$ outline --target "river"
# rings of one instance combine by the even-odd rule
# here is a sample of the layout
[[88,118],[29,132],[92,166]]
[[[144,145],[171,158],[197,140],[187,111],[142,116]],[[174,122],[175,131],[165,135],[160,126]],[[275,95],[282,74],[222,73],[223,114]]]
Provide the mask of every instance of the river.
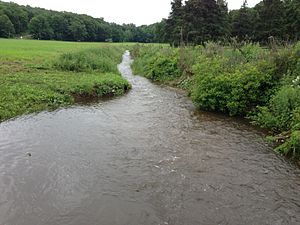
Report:
[[181,91],[153,84],[143,77],[133,76],[130,66],[131,62],[130,55],[126,52],[119,67],[120,72],[132,83],[133,88],[127,95],[107,101],[61,109],[17,118],[0,124],[0,225],[7,225],[240,225],[275,225],[300,224],[300,172],[296,166],[274,153],[264,140],[261,132],[241,121],[226,117],[196,111],[191,101]]

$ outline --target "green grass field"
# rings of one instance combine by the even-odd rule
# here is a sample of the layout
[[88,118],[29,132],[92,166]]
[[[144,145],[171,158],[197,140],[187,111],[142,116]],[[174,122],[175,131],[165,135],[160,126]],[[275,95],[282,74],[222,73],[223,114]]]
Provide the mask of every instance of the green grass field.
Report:
[[130,88],[130,84],[120,76],[117,70],[117,65],[121,60],[121,56],[128,46],[124,44],[98,43],[83,43],[27,40],[18,40],[0,39],[0,121],[2,121],[24,114],[46,110],[50,110],[69,105],[74,103],[79,96],[80,99],[85,98],[122,95]]

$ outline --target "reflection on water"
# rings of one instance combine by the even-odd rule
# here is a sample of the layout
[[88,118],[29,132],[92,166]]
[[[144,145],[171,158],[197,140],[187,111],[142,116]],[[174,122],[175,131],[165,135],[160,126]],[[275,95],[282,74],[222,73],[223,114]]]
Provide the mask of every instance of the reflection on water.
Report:
[[[161,225],[165,224],[174,225],[251,224],[255,225],[300,224],[300,174],[298,169],[273,153],[264,142],[260,133],[252,128],[233,119],[202,113],[196,113],[192,104],[185,95],[175,90],[154,85],[144,78],[132,75],[130,67],[130,55],[126,53],[119,67],[120,71],[133,85],[132,91],[123,97],[87,106],[81,106],[24,117],[0,124],[0,225],[9,225]],[[31,158],[26,153],[32,153]]]

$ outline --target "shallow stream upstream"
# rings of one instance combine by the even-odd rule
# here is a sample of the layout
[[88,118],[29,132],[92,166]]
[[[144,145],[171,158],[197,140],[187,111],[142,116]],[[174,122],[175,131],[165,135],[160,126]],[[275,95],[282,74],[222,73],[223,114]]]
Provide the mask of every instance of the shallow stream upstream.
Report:
[[300,225],[300,170],[283,158],[275,154],[265,142],[261,132],[243,122],[230,118],[196,111],[191,101],[180,91],[155,85],[142,77],[133,75],[130,68],[131,60],[129,52],[125,52],[119,69],[123,76],[132,83],[133,89],[125,96],[107,101],[21,117],[0,124],[0,225],[249,225]]

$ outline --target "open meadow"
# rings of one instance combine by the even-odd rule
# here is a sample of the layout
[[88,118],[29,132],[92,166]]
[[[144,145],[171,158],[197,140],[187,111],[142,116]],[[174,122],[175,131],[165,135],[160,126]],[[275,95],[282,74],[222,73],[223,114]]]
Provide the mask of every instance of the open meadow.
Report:
[[0,121],[6,120],[22,114],[26,114],[43,110],[55,109],[62,106],[66,106],[74,103],[76,99],[89,98],[95,98],[107,96],[115,96],[123,94],[130,88],[130,84],[126,80],[122,78],[117,69],[117,65],[121,62],[122,55],[126,49],[126,44],[96,43],[80,43],[49,41],[0,39]]

